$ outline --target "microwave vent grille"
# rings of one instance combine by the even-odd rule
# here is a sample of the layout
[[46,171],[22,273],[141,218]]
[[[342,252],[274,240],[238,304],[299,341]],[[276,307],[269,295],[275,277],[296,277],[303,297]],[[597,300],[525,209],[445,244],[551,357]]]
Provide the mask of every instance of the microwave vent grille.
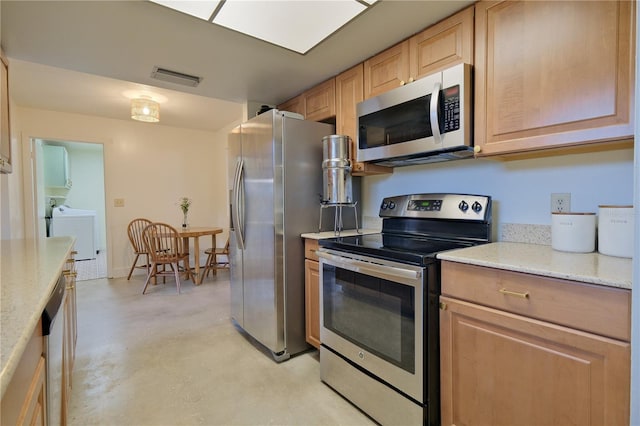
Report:
[[413,156],[396,157],[379,161],[373,161],[371,162],[382,166],[393,167],[399,167],[434,163],[455,160],[473,158],[474,154],[473,147],[465,147],[459,148],[455,148],[451,150],[437,151],[433,151]]

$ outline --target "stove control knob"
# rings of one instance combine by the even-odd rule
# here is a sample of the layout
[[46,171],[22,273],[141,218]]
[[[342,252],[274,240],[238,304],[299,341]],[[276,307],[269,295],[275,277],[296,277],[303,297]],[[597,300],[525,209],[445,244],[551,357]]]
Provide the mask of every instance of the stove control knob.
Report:
[[396,205],[393,201],[390,201],[388,205],[388,208],[391,209],[395,209]]
[[468,210],[469,206],[465,201],[461,201],[458,206],[458,207],[461,211],[466,212]]
[[388,205],[386,201],[383,201],[381,205],[381,210],[386,210],[388,207]]
[[482,209],[482,205],[478,202],[477,201],[473,203],[471,207],[474,212],[479,213]]

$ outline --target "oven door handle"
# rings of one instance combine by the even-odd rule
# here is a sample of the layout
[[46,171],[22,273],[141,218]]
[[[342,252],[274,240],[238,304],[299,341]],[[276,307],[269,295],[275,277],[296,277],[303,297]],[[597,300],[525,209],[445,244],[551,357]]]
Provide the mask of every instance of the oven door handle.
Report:
[[318,257],[327,261],[327,263],[340,268],[380,278],[398,282],[405,284],[414,286],[422,281],[422,270],[415,270],[407,269],[391,266],[382,265],[377,263],[368,262],[330,254],[325,252],[317,251]]

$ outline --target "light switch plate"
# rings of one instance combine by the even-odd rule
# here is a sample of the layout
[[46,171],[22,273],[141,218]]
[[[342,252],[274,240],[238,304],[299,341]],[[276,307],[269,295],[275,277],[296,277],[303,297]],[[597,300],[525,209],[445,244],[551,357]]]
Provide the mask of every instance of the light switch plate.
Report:
[[115,199],[114,200],[114,207],[124,207],[125,203],[125,200],[122,198],[117,198]]

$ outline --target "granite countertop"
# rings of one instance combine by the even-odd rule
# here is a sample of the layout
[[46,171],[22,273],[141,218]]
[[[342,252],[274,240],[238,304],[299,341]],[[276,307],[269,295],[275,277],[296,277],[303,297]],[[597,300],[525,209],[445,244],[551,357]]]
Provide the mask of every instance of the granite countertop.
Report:
[[331,238],[341,236],[341,237],[352,236],[360,234],[371,234],[380,233],[380,230],[366,229],[360,229],[358,232],[354,229],[340,231],[342,232],[338,235],[332,231],[319,232],[311,233],[307,233],[301,234],[302,238],[316,239],[317,240]]
[[551,246],[546,245],[506,242],[496,242],[467,248],[448,251],[438,254],[438,259],[532,274],[627,289],[632,289],[632,259],[615,257],[600,254],[596,252],[590,253],[570,253],[553,250]]
[[3,396],[39,319],[75,242],[75,237],[54,237],[45,239],[2,240],[0,248],[0,376],[1,395]]

